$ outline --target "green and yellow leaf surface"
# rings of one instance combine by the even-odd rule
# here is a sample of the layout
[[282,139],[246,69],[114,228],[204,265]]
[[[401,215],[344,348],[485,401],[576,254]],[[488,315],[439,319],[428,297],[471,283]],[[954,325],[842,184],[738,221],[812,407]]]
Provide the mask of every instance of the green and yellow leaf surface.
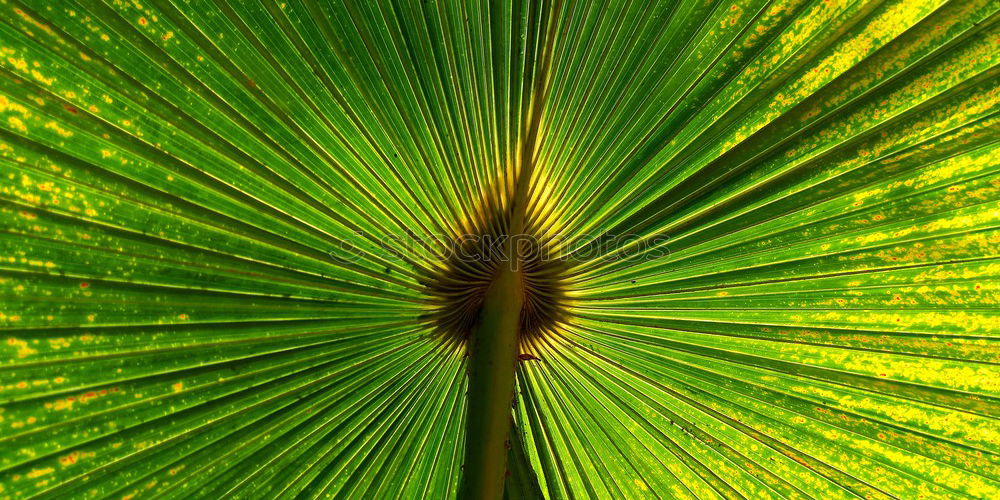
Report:
[[443,250],[462,235],[504,234],[513,227],[537,237],[548,256],[526,259],[515,374],[508,498],[1000,498],[1000,4],[990,0],[0,0],[0,498],[455,498],[461,486],[472,409],[469,347],[492,271],[443,258]]

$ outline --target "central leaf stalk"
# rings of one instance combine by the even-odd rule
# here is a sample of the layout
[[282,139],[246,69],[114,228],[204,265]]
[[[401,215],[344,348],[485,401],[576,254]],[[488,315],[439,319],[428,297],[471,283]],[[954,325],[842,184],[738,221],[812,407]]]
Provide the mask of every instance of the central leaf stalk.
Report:
[[461,498],[499,498],[503,490],[511,416],[511,403],[513,396],[519,342],[520,314],[523,303],[523,286],[521,272],[515,265],[500,265],[496,276],[486,292],[479,322],[472,340],[468,378],[467,440]]

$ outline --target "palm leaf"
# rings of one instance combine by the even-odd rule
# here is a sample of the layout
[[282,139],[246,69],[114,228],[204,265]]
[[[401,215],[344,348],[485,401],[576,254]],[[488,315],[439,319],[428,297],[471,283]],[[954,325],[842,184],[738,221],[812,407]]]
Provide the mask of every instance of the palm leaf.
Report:
[[[592,498],[1000,498],[1000,267],[999,6],[987,0],[739,0],[424,2],[143,0],[0,1],[0,329],[0,498],[448,497],[503,479],[467,460],[506,460],[508,497]],[[526,233],[539,241],[508,288],[490,285],[495,267],[448,258],[452,241]],[[489,389],[484,331],[507,336],[512,393]],[[500,430],[470,433],[486,417]]]

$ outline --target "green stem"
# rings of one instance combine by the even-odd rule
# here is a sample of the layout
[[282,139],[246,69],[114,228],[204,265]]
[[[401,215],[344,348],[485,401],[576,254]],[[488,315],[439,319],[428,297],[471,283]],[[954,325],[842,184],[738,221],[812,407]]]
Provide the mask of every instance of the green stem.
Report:
[[473,336],[468,374],[469,378],[466,443],[463,477],[459,498],[472,499],[501,499],[506,470],[507,444],[511,422],[511,412],[519,341],[520,315],[523,300],[521,274],[510,265],[501,265],[497,275],[486,293],[479,324]]

